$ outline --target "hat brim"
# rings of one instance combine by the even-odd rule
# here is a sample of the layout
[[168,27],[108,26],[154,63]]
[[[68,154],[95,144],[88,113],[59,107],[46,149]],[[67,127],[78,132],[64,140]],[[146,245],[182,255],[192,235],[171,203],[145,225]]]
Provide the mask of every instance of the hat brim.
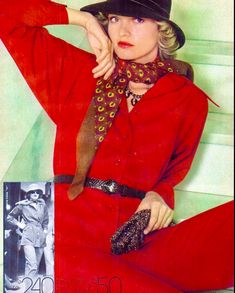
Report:
[[114,2],[110,3],[109,1],[105,1],[103,2],[102,2],[85,6],[80,9],[82,11],[88,12],[94,15],[96,15],[100,13],[109,14],[114,14],[133,17],[133,16],[154,19],[160,21],[166,21],[171,25],[174,30],[176,34],[179,45],[178,49],[182,47],[184,45],[185,41],[185,37],[184,33],[180,27],[175,23],[167,18],[163,17],[163,16],[158,14],[156,11],[149,9],[144,6],[137,5],[133,3],[127,2],[122,3],[122,5],[118,4],[120,3]]

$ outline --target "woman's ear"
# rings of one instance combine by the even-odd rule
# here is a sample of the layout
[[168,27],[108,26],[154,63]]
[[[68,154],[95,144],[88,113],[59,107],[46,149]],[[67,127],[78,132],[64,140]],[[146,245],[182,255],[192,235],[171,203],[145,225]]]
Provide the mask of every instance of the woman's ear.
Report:
[[159,32],[160,26],[157,20],[154,20],[155,24],[156,22],[157,29]]

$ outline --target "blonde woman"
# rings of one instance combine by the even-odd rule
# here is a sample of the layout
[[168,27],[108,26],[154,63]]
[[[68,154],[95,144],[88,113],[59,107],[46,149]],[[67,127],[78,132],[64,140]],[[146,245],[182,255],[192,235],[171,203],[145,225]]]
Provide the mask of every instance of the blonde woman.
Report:
[[[233,205],[229,203],[199,215],[175,226],[171,226],[174,208],[174,186],[182,180],[189,170],[199,142],[206,118],[208,97],[192,83],[193,76],[191,66],[174,59],[175,51],[184,45],[185,37],[181,28],[170,20],[171,0],[110,0],[87,6],[78,11],[46,0],[24,0],[20,2],[12,0],[10,5],[1,0],[1,37],[35,95],[57,126],[54,159],[54,168],[56,185],[55,218],[55,292],[98,292],[99,288],[111,292],[182,292],[224,288],[232,285],[232,212]],[[129,220],[134,214],[143,216],[146,211],[151,212],[144,228],[142,220],[137,221],[142,229],[135,240],[145,244],[142,248],[117,256],[110,253],[110,239],[117,229]],[[43,26],[50,24],[72,24],[85,27],[94,54],[85,52],[51,36]],[[108,18],[104,27],[100,23],[100,16]]]

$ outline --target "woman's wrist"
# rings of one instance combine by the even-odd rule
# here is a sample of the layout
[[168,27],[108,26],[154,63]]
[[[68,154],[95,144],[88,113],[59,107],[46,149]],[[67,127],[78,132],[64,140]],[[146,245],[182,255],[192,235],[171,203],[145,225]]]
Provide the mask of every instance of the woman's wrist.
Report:
[[93,18],[95,18],[90,13],[77,10],[70,8],[66,8],[68,15],[69,24],[81,26],[84,28],[86,28],[87,22]]
[[150,190],[152,191],[148,191],[145,196],[146,197],[153,197],[155,199],[159,200],[160,202],[164,202],[165,204],[165,202],[161,195],[160,196],[157,192]]

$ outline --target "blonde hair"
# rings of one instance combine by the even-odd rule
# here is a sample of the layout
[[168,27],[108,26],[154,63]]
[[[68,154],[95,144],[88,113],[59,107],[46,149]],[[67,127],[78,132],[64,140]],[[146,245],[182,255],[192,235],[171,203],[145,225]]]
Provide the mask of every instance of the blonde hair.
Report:
[[166,21],[157,21],[160,38],[159,36],[159,57],[163,60],[170,59],[174,59],[176,56],[176,52],[179,47],[179,43],[175,32],[171,25]]
[[[156,22],[158,26],[159,34],[160,36],[158,46],[159,53],[158,53],[161,60],[171,59],[175,59],[176,55],[176,52],[179,47],[180,46],[175,32],[171,25],[166,21],[156,21]],[[96,15],[96,17],[100,23],[104,28],[107,34],[108,18],[105,14],[101,13],[100,13]]]

